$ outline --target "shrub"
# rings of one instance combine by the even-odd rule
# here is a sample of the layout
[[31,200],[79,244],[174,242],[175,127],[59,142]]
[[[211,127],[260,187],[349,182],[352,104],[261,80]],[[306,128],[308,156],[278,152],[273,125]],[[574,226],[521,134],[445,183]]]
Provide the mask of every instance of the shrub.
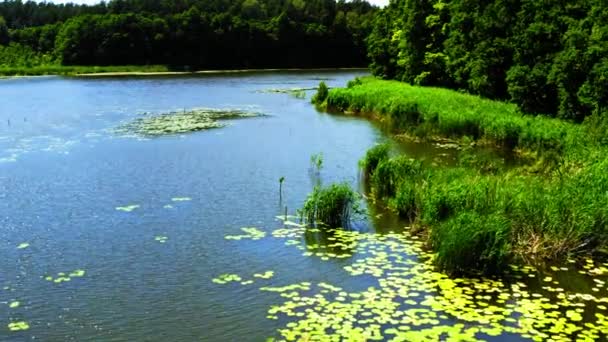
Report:
[[313,97],[312,99],[312,103],[317,104],[321,104],[327,99],[329,92],[329,90],[326,84],[322,81],[319,85],[317,92]]
[[315,187],[313,191],[307,198],[301,211],[301,215],[311,226],[319,223],[333,228],[342,227],[346,227],[349,225],[351,214],[358,211],[358,199],[356,194],[346,182],[339,184],[333,184],[325,188]]
[[478,270],[484,273],[498,273],[506,263],[509,252],[509,243],[510,227],[509,220],[503,216],[498,214],[483,216],[473,212],[463,212],[455,217],[442,223],[431,230],[431,243],[437,252],[436,261],[439,267],[450,273],[470,273]]

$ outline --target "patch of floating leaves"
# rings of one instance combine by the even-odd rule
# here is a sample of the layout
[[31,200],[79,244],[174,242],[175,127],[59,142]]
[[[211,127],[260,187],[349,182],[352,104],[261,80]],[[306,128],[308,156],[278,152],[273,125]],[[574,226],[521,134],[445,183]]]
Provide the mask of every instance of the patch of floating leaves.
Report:
[[135,210],[136,209],[140,208],[140,205],[127,205],[129,206],[116,207],[116,210],[126,212],[131,212]]
[[24,331],[29,329],[30,327],[28,323],[24,321],[15,321],[17,322],[12,322],[8,324],[8,326],[9,330],[13,332],[20,331]]
[[57,284],[60,283],[64,282],[68,282],[72,280],[72,278],[77,278],[84,277],[85,273],[86,273],[85,270],[79,269],[78,269],[69,273],[61,272],[57,273],[57,276],[55,277],[49,275],[44,278],[47,281],[52,282]]
[[168,239],[168,237],[164,236],[157,236],[155,237],[155,241],[156,241],[162,244],[166,243]]
[[222,120],[256,117],[261,116],[261,114],[239,110],[198,109],[197,109],[186,111],[173,112],[157,115],[146,115],[131,122],[123,125],[116,129],[117,133],[124,134],[134,134],[153,137],[167,135],[180,134],[223,127],[226,125],[220,122]]
[[189,197],[175,197],[171,199],[173,200],[171,201],[176,202],[183,202],[190,201],[193,199]]
[[[598,265],[590,259],[583,268],[585,276],[595,276],[593,293],[571,293],[559,287],[558,274],[541,274],[532,266],[512,266],[512,271],[503,278],[453,278],[436,270],[433,264],[433,254],[426,252],[418,238],[407,233],[379,235],[332,229],[307,229],[298,225],[284,224],[285,228],[278,229],[271,233],[273,237],[287,240],[287,244],[302,250],[304,256],[316,256],[323,260],[346,257],[355,259],[343,269],[352,276],[372,277],[378,284],[363,291],[349,292],[338,286],[326,283],[313,284],[305,282],[279,287],[261,287],[262,291],[275,292],[285,300],[282,304],[269,308],[267,319],[287,319],[288,323],[279,332],[283,340],[326,341],[340,340],[355,341],[383,340],[402,341],[472,341],[517,335],[536,341],[560,341],[608,339],[608,298],[606,294],[606,281],[596,277],[606,274],[606,264]],[[526,281],[539,281],[542,290],[530,290]],[[227,275],[213,280],[224,282],[243,280]],[[568,267],[555,267],[553,272],[568,272]],[[288,223],[289,217],[276,217]]]
[[265,237],[266,233],[254,227],[245,227],[240,229],[246,234],[238,235],[231,235],[225,236],[225,239],[230,240],[239,240],[244,239],[259,240]]

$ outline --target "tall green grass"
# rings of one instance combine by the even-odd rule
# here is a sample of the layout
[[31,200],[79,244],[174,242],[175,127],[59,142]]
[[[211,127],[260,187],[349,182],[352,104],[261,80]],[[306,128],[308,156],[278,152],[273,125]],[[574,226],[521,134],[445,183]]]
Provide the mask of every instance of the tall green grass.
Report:
[[396,132],[407,132],[423,136],[436,135],[453,138],[464,138],[468,141],[483,140],[504,148],[525,150],[537,156],[535,164],[502,169],[469,155],[457,167],[445,168],[422,164],[405,156],[391,156],[386,145],[371,148],[360,163],[374,198],[381,199],[402,216],[411,220],[414,226],[427,231],[428,244],[435,252],[437,265],[451,273],[467,273],[472,272],[497,273],[511,260],[557,259],[569,256],[585,255],[606,249],[608,240],[608,118],[598,116],[590,117],[584,126],[546,117],[522,115],[514,105],[480,98],[445,89],[417,87],[398,82],[363,78],[349,83],[348,88],[330,90],[325,101],[317,104],[330,110],[346,111],[367,115],[384,122]]
[[313,191],[308,197],[300,211],[303,218],[306,219],[307,223],[312,226],[319,224],[333,228],[346,227],[350,224],[351,215],[359,210],[358,205],[358,199],[357,195],[348,184],[344,183],[339,184],[333,184],[327,187],[315,187]]
[[366,114],[372,114],[396,130],[413,132],[422,135],[438,135],[456,138],[466,136],[477,140],[483,138],[508,148],[522,147],[537,150],[563,150],[588,141],[581,127],[560,120],[539,116],[527,116],[522,114],[514,104],[494,101],[446,89],[415,86],[400,82],[379,80],[368,77],[349,83],[349,87],[331,89],[327,95],[316,98],[327,98],[317,104],[330,110],[345,111]]

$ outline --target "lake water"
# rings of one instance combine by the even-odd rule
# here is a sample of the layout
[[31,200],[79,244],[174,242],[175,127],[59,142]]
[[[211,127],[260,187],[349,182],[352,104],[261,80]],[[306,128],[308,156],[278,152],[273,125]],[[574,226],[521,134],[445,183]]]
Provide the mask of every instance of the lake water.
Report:
[[[408,236],[405,222],[372,206],[369,219],[355,223],[352,232],[309,231],[275,217],[287,211],[294,215],[316,183],[347,182],[362,190],[357,164],[370,146],[388,139],[381,130],[366,120],[318,113],[307,99],[267,90],[314,87],[323,79],[329,86],[341,86],[364,71],[343,72],[257,73],[187,77],[113,78],[73,78],[47,77],[0,80],[0,288],[0,340],[87,341],[265,341],[268,337],[304,339],[322,327],[328,335],[349,327],[362,326],[363,335],[389,340],[401,333],[412,333],[406,340],[420,340],[475,337],[491,340],[515,340],[588,334],[605,332],[607,265],[593,262],[564,269],[519,269],[505,279],[455,280],[434,271],[416,236]],[[195,108],[237,109],[263,113],[268,116],[229,121],[228,127],[181,135],[147,138],[117,135],[114,129],[139,117]],[[399,144],[400,151],[432,160],[454,157],[451,151],[427,145]],[[322,152],[324,164],[318,175],[310,169],[310,156]],[[282,199],[279,195],[279,177],[285,177]],[[231,278],[223,274],[239,275],[241,280],[222,284]],[[562,319],[564,327],[552,332],[551,326]],[[256,227],[252,234],[240,230],[244,227]],[[279,290],[297,283],[299,288]],[[350,328],[348,334],[361,341]],[[580,329],[568,331],[569,324]]]

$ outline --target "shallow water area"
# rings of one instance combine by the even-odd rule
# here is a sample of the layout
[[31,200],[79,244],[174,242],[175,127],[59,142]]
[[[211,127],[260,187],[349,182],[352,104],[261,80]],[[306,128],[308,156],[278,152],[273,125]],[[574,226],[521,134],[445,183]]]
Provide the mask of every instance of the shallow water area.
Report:
[[[304,229],[296,216],[283,217],[285,210],[292,216],[315,185],[346,181],[363,190],[357,163],[371,145],[391,139],[375,125],[364,119],[318,113],[308,101],[320,78],[334,88],[365,72],[304,72],[158,77],[80,78],[51,77],[0,80],[0,232],[0,307],[0,341],[45,340],[262,341],[271,336],[277,339],[318,338],[334,333],[358,340],[377,339],[431,340],[451,337],[511,340],[595,334],[605,331],[607,265],[592,260],[581,265],[569,264],[546,269],[518,268],[502,279],[454,279],[435,271],[419,237],[408,233],[407,224],[389,212],[370,206],[370,220],[355,223],[351,230]],[[153,139],[116,134],[116,128],[147,116],[196,108],[244,110],[267,115],[232,121],[224,128],[158,136]],[[441,157],[446,148],[395,144],[412,156]],[[323,153],[323,167],[317,175],[310,172],[310,155]],[[306,93],[306,99],[287,92],[272,92],[268,89],[297,89]],[[285,176],[280,197],[278,179]]]

